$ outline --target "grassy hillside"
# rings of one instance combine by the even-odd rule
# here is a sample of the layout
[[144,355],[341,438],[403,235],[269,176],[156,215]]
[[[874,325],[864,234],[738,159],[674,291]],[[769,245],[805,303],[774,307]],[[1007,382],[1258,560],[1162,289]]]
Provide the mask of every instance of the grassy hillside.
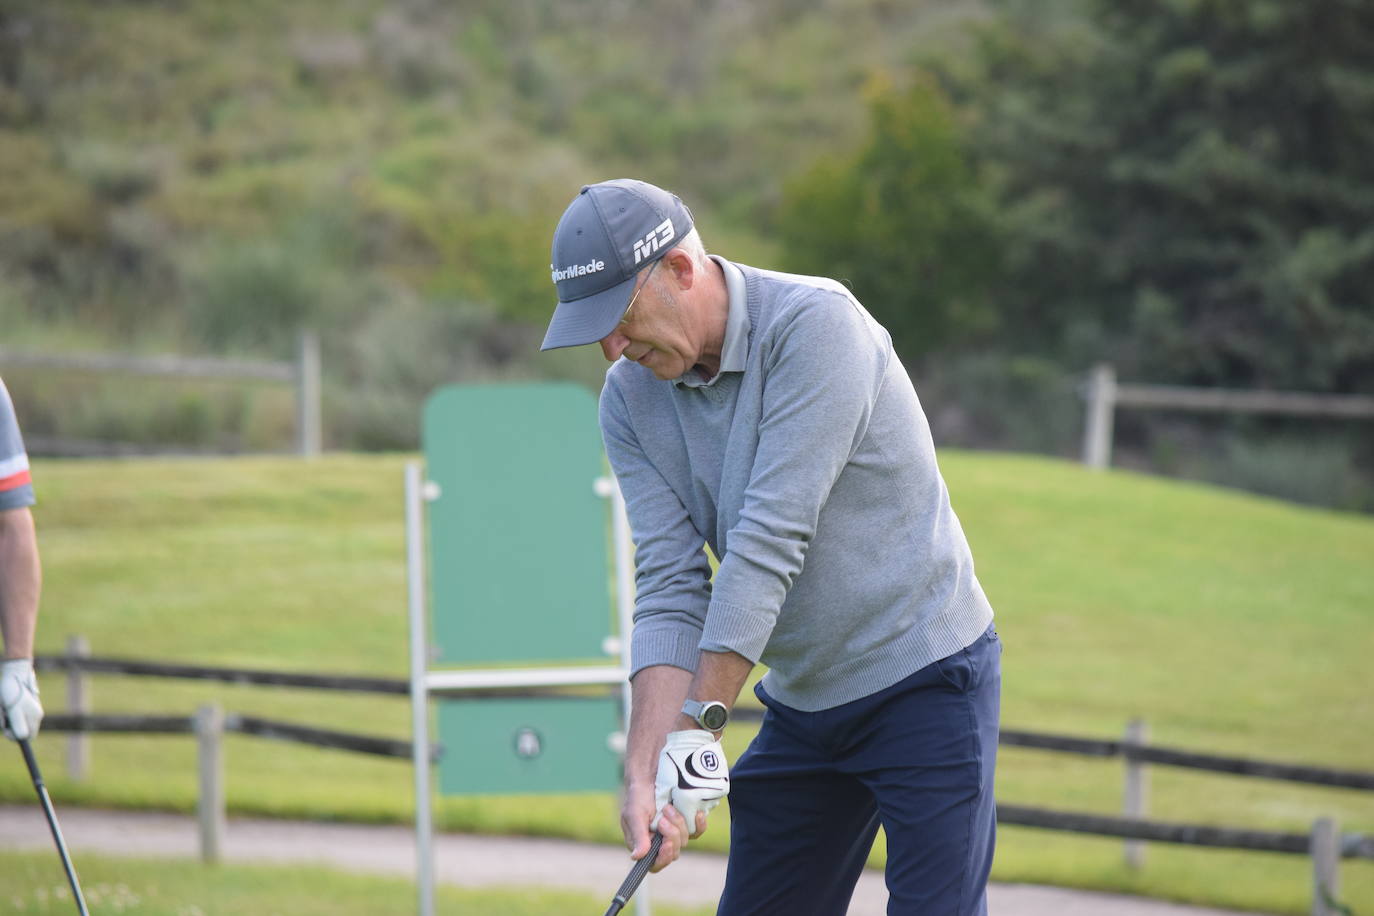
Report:
[[[1005,726],[1116,737],[1131,716],[1145,716],[1157,744],[1368,770],[1374,760],[1374,703],[1368,694],[1368,660],[1374,652],[1374,522],[1196,486],[1018,456],[946,452],[941,461],[1005,639]],[[38,521],[47,571],[40,648],[58,652],[67,633],[84,633],[97,653],[221,664],[402,675],[407,659],[400,456],[333,456],[314,462],[274,459],[37,463]],[[1120,843],[1006,827],[1001,834],[995,877],[1109,887],[1292,913],[1305,912],[1309,865],[1302,858],[1153,847],[1139,876],[1120,866]],[[229,805],[239,811],[366,819],[406,819],[411,811],[409,773],[404,764],[231,737],[227,751]],[[1154,769],[1150,814],[1167,819],[1306,832],[1315,816],[1336,815],[1346,831],[1374,831],[1374,798],[1368,794]],[[186,712],[212,698],[235,710],[402,738],[409,731],[405,701],[135,679],[97,678],[94,688],[96,711]],[[47,734],[38,743],[54,795],[64,801],[190,809],[195,791],[193,743],[183,738],[96,737],[91,781],[77,785],[63,778],[63,739]],[[1120,764],[1010,749],[1001,758],[998,790],[1003,801],[1110,813],[1120,809]],[[615,842],[618,837],[612,796],[443,800],[438,817],[447,827],[560,834]],[[1344,896],[1360,912],[1374,903],[1374,865],[1345,863]],[[17,759],[0,764],[0,798],[25,801],[32,790]],[[63,707],[63,681],[49,676],[42,685],[49,709]],[[720,817],[703,843],[722,849],[727,831]],[[730,732],[727,750],[737,755],[749,738],[742,729]]]
[[[150,5],[11,0],[0,14],[0,236],[11,242],[0,258],[14,273],[0,279],[0,310],[36,293],[46,318],[84,316],[69,332],[149,338],[187,333],[201,344],[261,344],[272,328],[233,327],[233,305],[283,328],[296,316],[328,313],[336,322],[411,292],[435,304],[479,303],[511,316],[542,319],[548,310],[547,247],[556,217],[580,184],[630,172],[689,193],[709,238],[738,243],[740,257],[761,247],[756,228],[775,206],[783,178],[861,130],[865,116],[858,90],[875,70],[905,70],[914,48],[949,40],[959,20],[981,13],[980,3],[855,1],[833,4],[774,0],[691,11],[667,1],[632,4],[302,0],[292,4],[187,0]],[[145,323],[155,310],[171,321],[156,328]],[[281,294],[274,302],[255,302],[254,291]]]
[[[855,143],[867,123],[861,89],[875,72],[904,75],[916,48],[956,44],[959,22],[984,13],[976,0],[799,2],[788,0],[684,7],[668,0],[639,3],[391,0],[104,3],[93,0],[9,0],[0,6],[0,318],[7,348],[51,352],[104,350],[287,356],[300,324],[321,330],[331,445],[348,450],[404,450],[418,441],[409,404],[442,382],[517,376],[600,379],[596,364],[536,351],[552,302],[547,249],[557,217],[580,185],[621,175],[643,177],[683,193],[709,246],[742,261],[778,265],[770,228],[784,180],[823,153]],[[236,451],[281,447],[275,404],[206,384],[140,386],[136,396],[112,399],[95,380],[47,371],[9,379],[31,437],[158,443]]]

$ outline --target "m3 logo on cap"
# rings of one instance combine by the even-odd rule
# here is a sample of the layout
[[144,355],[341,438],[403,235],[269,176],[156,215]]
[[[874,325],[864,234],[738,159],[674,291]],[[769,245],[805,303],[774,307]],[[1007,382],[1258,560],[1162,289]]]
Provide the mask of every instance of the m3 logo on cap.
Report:
[[606,267],[603,260],[595,260],[587,264],[571,265],[560,270],[551,266],[553,282],[557,283],[563,280],[600,271]]
[[675,237],[675,231],[670,218],[666,219],[641,240],[634,241],[634,263],[638,264],[646,257],[657,251],[664,245]]

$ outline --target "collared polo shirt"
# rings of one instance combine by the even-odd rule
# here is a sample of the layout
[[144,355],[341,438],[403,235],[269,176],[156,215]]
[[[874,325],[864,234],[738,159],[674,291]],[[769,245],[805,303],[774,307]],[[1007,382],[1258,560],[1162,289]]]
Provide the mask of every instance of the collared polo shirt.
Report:
[[722,349],[720,369],[715,377],[704,381],[694,367],[673,381],[673,385],[696,388],[714,385],[725,372],[741,372],[745,369],[748,352],[748,342],[751,326],[746,305],[745,278],[738,267],[721,257],[710,255],[711,259],[720,266],[724,274],[727,289],[728,307],[726,331]]

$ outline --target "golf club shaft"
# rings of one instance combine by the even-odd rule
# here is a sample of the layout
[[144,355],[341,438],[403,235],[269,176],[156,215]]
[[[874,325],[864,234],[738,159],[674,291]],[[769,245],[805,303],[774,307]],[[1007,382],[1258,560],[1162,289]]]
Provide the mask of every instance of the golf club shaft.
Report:
[[606,912],[605,916],[614,916],[621,911],[642,881],[655,861],[663,840],[662,834],[656,831],[653,835],[648,853],[642,858],[636,862]]
[[87,905],[72,862],[58,824],[54,810],[29,741],[25,739],[18,739],[19,744],[57,847],[80,914],[84,916],[88,916]]

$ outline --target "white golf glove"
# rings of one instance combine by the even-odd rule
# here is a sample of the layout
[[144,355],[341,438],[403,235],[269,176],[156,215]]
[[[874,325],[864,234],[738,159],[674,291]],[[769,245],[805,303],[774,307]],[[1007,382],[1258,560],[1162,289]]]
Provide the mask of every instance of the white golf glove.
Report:
[[33,668],[32,659],[12,659],[0,662],[0,707],[3,711],[5,736],[20,740],[27,740],[36,736],[43,716],[43,710],[39,700],[39,691]]
[[703,730],[670,731],[660,757],[655,783],[655,801],[657,812],[650,826],[650,830],[657,829],[663,807],[670,803],[686,818],[689,832],[696,832],[696,812],[709,813],[729,791],[729,773],[722,747],[711,731]]

